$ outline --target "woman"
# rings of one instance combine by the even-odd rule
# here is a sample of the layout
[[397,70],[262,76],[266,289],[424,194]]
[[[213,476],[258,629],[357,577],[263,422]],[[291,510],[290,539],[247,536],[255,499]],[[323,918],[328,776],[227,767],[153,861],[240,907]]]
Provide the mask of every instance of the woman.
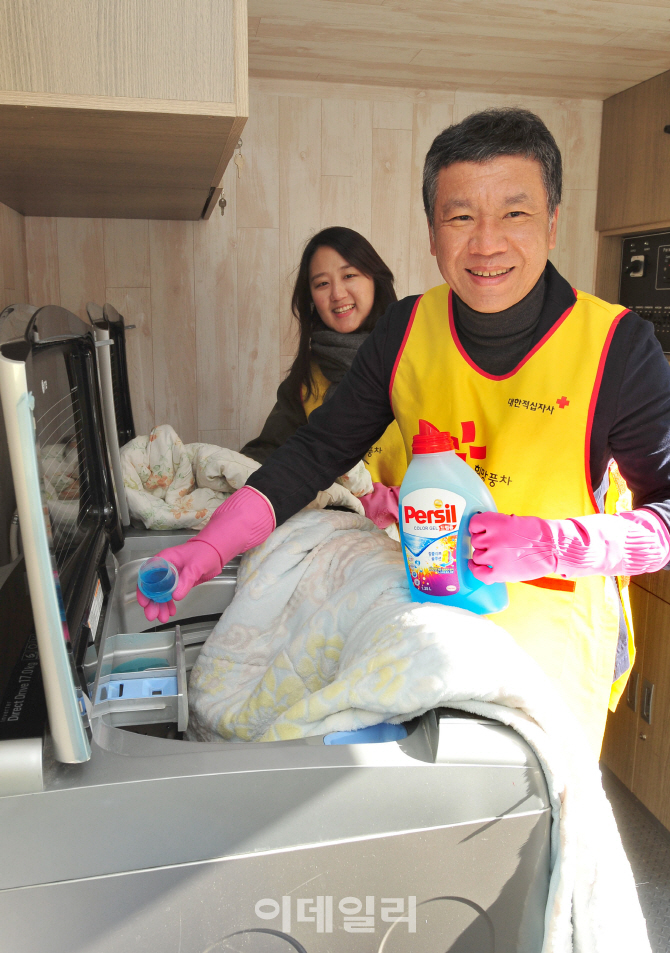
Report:
[[[342,226],[324,229],[309,240],[302,254],[291,302],[292,310],[300,329],[298,352],[289,373],[277,390],[277,401],[259,436],[242,447],[242,453],[262,463],[306,422],[313,410],[329,399],[349,368],[358,349],[389,305],[397,301],[391,272],[369,242],[354,230]],[[395,420],[363,458],[374,483],[397,487],[401,481],[407,466],[405,449]]]
[[[300,333],[298,352],[289,373],[278,389],[276,403],[258,437],[245,445],[240,452],[262,463],[306,422],[312,411],[330,399],[350,366],[357,351],[388,306],[397,301],[392,273],[368,241],[356,231],[343,227],[332,227],[322,231],[309,240],[302,255],[292,298],[292,310],[299,323]],[[398,489],[407,468],[406,450],[395,419],[363,459],[373,480],[373,491],[360,499],[366,514],[383,530],[396,522]],[[180,583],[185,592],[195,584],[211,578],[220,571],[219,557],[209,538],[216,529],[215,525],[204,530],[188,543],[188,551],[177,554],[178,571],[190,563],[192,567]],[[256,501],[261,508],[258,539],[255,534],[256,516],[245,522],[246,534],[240,541],[239,553],[266,538],[270,530],[266,511],[267,501],[259,496]],[[174,602],[159,604],[151,602],[138,589],[137,598],[148,620],[166,623],[176,610]],[[238,493],[228,500],[228,512],[237,506]],[[235,547],[238,536],[228,536],[228,543]],[[165,551],[169,560],[176,548]],[[182,598],[179,586],[175,595]],[[214,514],[224,512],[221,507]]]

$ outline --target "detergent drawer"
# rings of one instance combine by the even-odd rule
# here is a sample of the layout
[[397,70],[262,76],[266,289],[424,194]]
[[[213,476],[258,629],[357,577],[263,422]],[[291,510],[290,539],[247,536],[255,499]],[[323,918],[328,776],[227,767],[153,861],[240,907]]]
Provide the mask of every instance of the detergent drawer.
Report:
[[101,647],[97,674],[92,691],[91,721],[104,716],[112,726],[121,726],[176,723],[178,731],[183,732],[188,726],[188,708],[185,653],[181,627],[177,624],[173,629],[146,633],[120,633],[105,637]]
[[136,598],[137,574],[144,560],[162,548],[184,541],[184,536],[173,539],[147,534],[122,551],[114,572],[112,590],[98,649],[90,648],[91,660],[87,667],[88,692],[93,704],[91,720],[105,717],[108,724],[121,727],[172,725],[175,731],[184,732],[188,725],[187,679],[204,643],[234,595],[237,575],[237,562],[225,567],[220,575],[196,588],[177,604],[177,612],[166,625],[148,621]]

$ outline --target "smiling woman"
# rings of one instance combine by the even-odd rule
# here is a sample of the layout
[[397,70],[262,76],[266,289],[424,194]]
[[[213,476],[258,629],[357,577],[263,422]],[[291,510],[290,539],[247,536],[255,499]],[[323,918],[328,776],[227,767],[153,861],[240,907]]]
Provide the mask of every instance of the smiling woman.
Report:
[[[292,297],[292,310],[300,328],[298,352],[289,373],[278,389],[276,404],[268,417],[260,435],[242,448],[241,452],[262,463],[306,422],[313,410],[331,399],[360,347],[388,307],[397,300],[391,271],[368,241],[356,231],[343,227],[331,227],[318,233],[308,241],[302,255]],[[364,457],[373,482],[395,487],[402,481],[407,465],[405,449],[395,420]]]
[[325,325],[335,331],[345,335],[358,330],[372,310],[375,296],[375,280],[351,264],[334,248],[320,245],[314,253],[309,266],[309,281],[314,308]]

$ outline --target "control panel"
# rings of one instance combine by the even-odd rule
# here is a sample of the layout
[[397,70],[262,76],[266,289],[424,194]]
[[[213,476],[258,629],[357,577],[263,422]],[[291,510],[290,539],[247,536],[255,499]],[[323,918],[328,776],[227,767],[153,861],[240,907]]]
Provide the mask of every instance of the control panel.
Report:
[[654,324],[655,332],[665,352],[670,354],[670,232],[642,235],[624,239],[622,245],[622,257],[620,283],[620,303]]

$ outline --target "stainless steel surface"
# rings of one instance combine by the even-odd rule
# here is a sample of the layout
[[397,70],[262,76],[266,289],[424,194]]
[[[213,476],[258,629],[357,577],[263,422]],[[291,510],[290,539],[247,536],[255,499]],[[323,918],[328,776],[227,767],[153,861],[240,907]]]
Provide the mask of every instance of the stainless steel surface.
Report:
[[[154,627],[156,623],[147,622],[142,609],[137,602],[136,591],[138,570],[144,559],[140,558],[119,567],[117,578],[117,585],[105,624],[107,631],[107,618],[115,631],[126,632],[141,632]],[[235,571],[224,569],[222,574],[192,590],[186,597],[177,604],[177,614],[170,619],[171,624],[187,619],[205,616],[220,616],[234,596],[236,581]]]
[[[396,743],[346,746],[284,742],[265,744],[196,744],[135,735],[108,727],[105,732],[97,730],[90,764],[60,772],[42,795],[0,799],[0,826],[5,833],[0,844],[0,888],[74,879],[263,851],[294,849],[304,845],[385,835],[546,812],[547,804],[543,775],[531,756],[521,741],[515,752],[516,765],[463,765],[445,760],[438,766],[411,757],[409,745],[402,751]],[[508,752],[516,747],[516,737],[509,729],[461,722],[472,742],[492,746],[490,731]],[[104,747],[110,733],[126,735],[145,745],[146,757],[121,754]],[[86,831],[86,851],[72,852],[81,831]],[[178,825],[168,823],[168,818],[179,818]],[[459,733],[452,724],[448,733]]]
[[96,354],[102,402],[107,449],[109,454],[115,492],[122,523],[126,527],[130,525],[130,516],[125,491],[116,423],[112,378],[111,361],[109,349],[113,345],[108,330],[94,323],[93,328],[96,344],[103,347],[97,347]]
[[187,690],[187,683],[186,660],[183,640],[180,626],[176,624],[175,631],[175,646],[176,664],[178,687],[178,697],[177,728],[178,732],[185,732],[188,726],[189,714]]
[[[132,949],[145,953],[232,953],[239,950],[248,953],[353,953],[539,953],[542,943],[548,864],[549,814],[539,813],[483,824],[479,821],[461,826],[313,846],[300,850],[247,855],[205,863],[129,872],[123,875],[0,892],[0,917],[6,949],[16,953],[104,953]],[[409,897],[416,897],[416,933],[410,933],[408,923],[391,924],[380,919],[386,897],[401,900],[407,912]],[[355,909],[352,899],[373,907],[373,933],[347,933],[340,904]],[[316,922],[315,907],[319,900],[332,908],[332,924]],[[272,900],[281,911],[273,920],[262,919],[256,911],[261,900],[260,912],[273,912]],[[387,799],[379,789],[368,810]],[[225,816],[231,805],[221,803],[218,816]]]
[[7,739],[0,742],[0,798],[5,796],[35,793],[43,790],[42,755],[42,738],[27,738],[25,739]]
[[[123,549],[116,556],[115,584],[105,620],[104,635],[119,632],[141,632],[155,627],[156,623],[148,623],[136,598],[137,576],[142,562],[162,549],[182,544],[196,534],[188,531],[177,532],[153,532],[134,530],[133,535],[127,535]],[[232,600],[235,590],[239,558],[223,569],[222,573],[214,579],[195,588],[177,604],[177,614],[171,618],[170,624],[205,616],[219,617]]]

